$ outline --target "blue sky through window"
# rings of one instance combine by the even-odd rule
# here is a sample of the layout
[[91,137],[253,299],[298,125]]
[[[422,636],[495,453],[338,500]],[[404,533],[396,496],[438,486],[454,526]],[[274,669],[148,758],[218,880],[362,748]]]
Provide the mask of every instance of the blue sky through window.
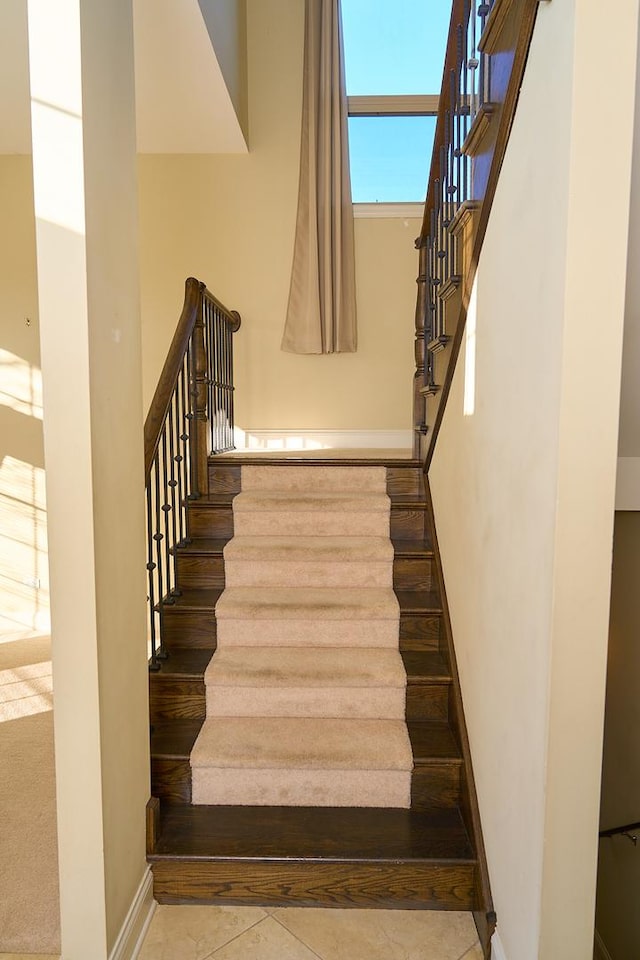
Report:
[[[440,92],[445,48],[451,11],[451,0],[342,0],[342,10],[347,94],[351,96],[380,95],[435,94]],[[421,117],[351,117],[349,124],[353,202],[424,201],[436,119]]]

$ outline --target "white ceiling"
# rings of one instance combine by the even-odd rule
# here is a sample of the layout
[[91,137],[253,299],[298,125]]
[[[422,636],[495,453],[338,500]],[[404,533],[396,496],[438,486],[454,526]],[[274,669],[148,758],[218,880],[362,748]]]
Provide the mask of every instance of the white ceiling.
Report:
[[[134,23],[137,135],[138,153],[247,153],[247,146],[208,34],[197,0],[134,0]],[[27,0],[0,0],[0,154],[27,153],[31,151],[30,130],[27,22]]]

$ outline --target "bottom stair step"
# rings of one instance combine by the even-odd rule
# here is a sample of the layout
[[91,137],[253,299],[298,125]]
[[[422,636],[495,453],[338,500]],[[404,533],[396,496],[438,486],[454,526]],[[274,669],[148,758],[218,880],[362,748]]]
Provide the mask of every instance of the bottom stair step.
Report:
[[156,843],[148,858],[153,867],[155,899],[162,903],[204,903],[285,906],[382,907],[386,908],[476,910],[477,863],[458,809],[422,814],[407,810],[387,809],[283,807],[194,806],[169,804],[162,810]]

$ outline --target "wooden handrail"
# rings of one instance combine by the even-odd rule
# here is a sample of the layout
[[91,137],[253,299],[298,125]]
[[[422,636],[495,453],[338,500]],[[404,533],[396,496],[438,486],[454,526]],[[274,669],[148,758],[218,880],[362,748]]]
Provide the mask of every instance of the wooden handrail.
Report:
[[435,177],[431,175],[437,170],[441,149],[445,143],[445,118],[446,112],[450,107],[450,90],[447,79],[455,68],[458,54],[456,33],[458,24],[463,23],[466,0],[453,0],[443,72],[436,127],[434,138],[427,193],[424,210],[422,227],[420,237],[428,235],[431,212],[434,208],[436,198]]
[[177,576],[176,549],[190,541],[191,503],[208,494],[209,455],[234,449],[233,335],[241,325],[240,313],[229,310],[207,290],[204,283],[190,276],[186,281],[184,303],[144,426],[145,496],[147,536],[147,584],[150,669],[157,670],[167,655],[162,639],[162,625],[165,607],[172,605],[181,591]]
[[461,344],[471,290],[516,107],[532,34],[539,0],[454,0],[445,60],[439,111],[422,228],[416,243],[420,257],[416,319],[416,372],[414,380],[414,452],[428,468],[434,451]]
[[144,425],[144,446],[145,482],[148,482],[154,457],[156,453],[178,375],[198,318],[204,296],[217,307],[224,316],[232,333],[240,329],[241,319],[239,312],[230,310],[208,291],[204,282],[199,281],[192,276],[185,281],[185,294],[183,307]]

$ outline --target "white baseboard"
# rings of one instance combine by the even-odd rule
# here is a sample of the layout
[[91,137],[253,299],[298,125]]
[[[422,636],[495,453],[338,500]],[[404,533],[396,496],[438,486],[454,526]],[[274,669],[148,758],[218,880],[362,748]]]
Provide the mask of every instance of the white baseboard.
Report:
[[503,947],[499,934],[496,931],[493,935],[491,942],[491,960],[507,960],[506,954]]
[[151,868],[147,867],[116,941],[109,955],[109,960],[136,960],[139,953],[156,907],[156,903],[153,898],[153,881]]
[[305,450],[338,448],[339,449],[411,449],[413,440],[413,431],[409,429],[405,430],[344,430],[286,429],[279,430],[269,429],[244,429],[236,428],[235,433],[236,448],[240,450]]
[[612,960],[611,956],[597,930],[595,930],[594,943],[594,960]]
[[617,463],[615,509],[622,511],[640,511],[640,457],[619,457]]

